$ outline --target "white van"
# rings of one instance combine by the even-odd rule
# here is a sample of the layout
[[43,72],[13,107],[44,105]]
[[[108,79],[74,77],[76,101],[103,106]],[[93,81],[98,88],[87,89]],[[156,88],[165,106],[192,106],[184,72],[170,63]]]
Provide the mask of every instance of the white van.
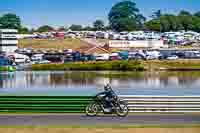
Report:
[[96,55],[96,61],[105,61],[109,60],[109,54],[105,54],[107,53],[103,54],[100,54]]
[[26,55],[15,53],[11,53],[6,55],[9,57],[13,57],[14,58],[14,62],[17,64],[21,64],[28,63],[30,62],[30,58]]

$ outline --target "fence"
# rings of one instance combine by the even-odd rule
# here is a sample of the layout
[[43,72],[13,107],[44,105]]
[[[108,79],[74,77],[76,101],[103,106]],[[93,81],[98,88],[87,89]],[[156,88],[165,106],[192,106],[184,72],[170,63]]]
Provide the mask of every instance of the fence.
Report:
[[0,112],[12,112],[39,113],[83,113],[85,109],[86,106],[92,101],[92,97],[82,96],[15,96],[0,96]]
[[[47,113],[84,113],[85,109],[86,106],[92,101],[92,97],[88,96],[0,96],[0,112],[14,112]],[[127,96],[120,96],[123,100],[127,101],[129,108],[130,112],[173,112],[200,112],[200,96],[129,96],[125,95]]]
[[184,112],[200,112],[200,96],[121,96],[124,100],[128,102],[128,104],[130,112]]

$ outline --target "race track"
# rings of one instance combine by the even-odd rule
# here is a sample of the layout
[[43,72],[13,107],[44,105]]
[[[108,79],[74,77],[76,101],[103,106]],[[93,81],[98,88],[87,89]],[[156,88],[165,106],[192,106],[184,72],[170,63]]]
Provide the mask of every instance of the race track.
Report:
[[200,124],[200,115],[183,114],[181,115],[149,115],[151,114],[139,115],[138,114],[132,115],[132,114],[125,118],[122,118],[114,116],[106,116],[92,117],[88,117],[84,115],[68,115],[61,114],[63,115],[56,115],[52,114],[50,115],[47,114],[43,115],[0,115],[0,126],[36,126],[57,125],[149,125],[160,124],[164,125],[183,124]]

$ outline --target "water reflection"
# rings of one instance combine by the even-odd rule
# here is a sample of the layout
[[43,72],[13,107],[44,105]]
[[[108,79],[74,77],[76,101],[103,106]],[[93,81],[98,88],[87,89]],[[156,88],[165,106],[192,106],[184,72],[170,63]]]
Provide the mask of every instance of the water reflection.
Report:
[[89,91],[93,89],[102,87],[106,83],[111,83],[113,87],[117,88],[122,94],[126,93],[131,94],[141,94],[139,95],[148,94],[200,94],[199,85],[200,87],[200,72],[52,72],[48,71],[36,72],[26,71],[28,72],[3,73],[0,73],[0,88],[10,90],[35,90],[37,87],[37,90],[46,90],[50,89],[54,90],[64,89],[68,89],[68,91],[73,89],[73,91],[82,89]]

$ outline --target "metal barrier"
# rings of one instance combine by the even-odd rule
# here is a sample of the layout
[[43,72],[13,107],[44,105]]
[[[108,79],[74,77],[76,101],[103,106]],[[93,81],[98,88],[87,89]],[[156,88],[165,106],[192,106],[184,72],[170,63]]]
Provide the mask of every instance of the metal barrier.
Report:
[[189,112],[200,112],[200,96],[121,96],[128,104],[130,112],[178,112],[184,112],[182,113]]
[[[85,109],[86,106],[92,101],[92,97],[88,96],[0,96],[0,112],[22,112],[29,113],[27,112],[34,113],[84,113]],[[127,101],[129,108],[130,112],[185,112],[200,112],[200,96],[130,96],[124,95],[126,96],[120,96],[123,100]]]
[[39,113],[82,113],[85,111],[85,107],[92,101],[92,97],[84,96],[0,96],[0,112],[12,112]]

